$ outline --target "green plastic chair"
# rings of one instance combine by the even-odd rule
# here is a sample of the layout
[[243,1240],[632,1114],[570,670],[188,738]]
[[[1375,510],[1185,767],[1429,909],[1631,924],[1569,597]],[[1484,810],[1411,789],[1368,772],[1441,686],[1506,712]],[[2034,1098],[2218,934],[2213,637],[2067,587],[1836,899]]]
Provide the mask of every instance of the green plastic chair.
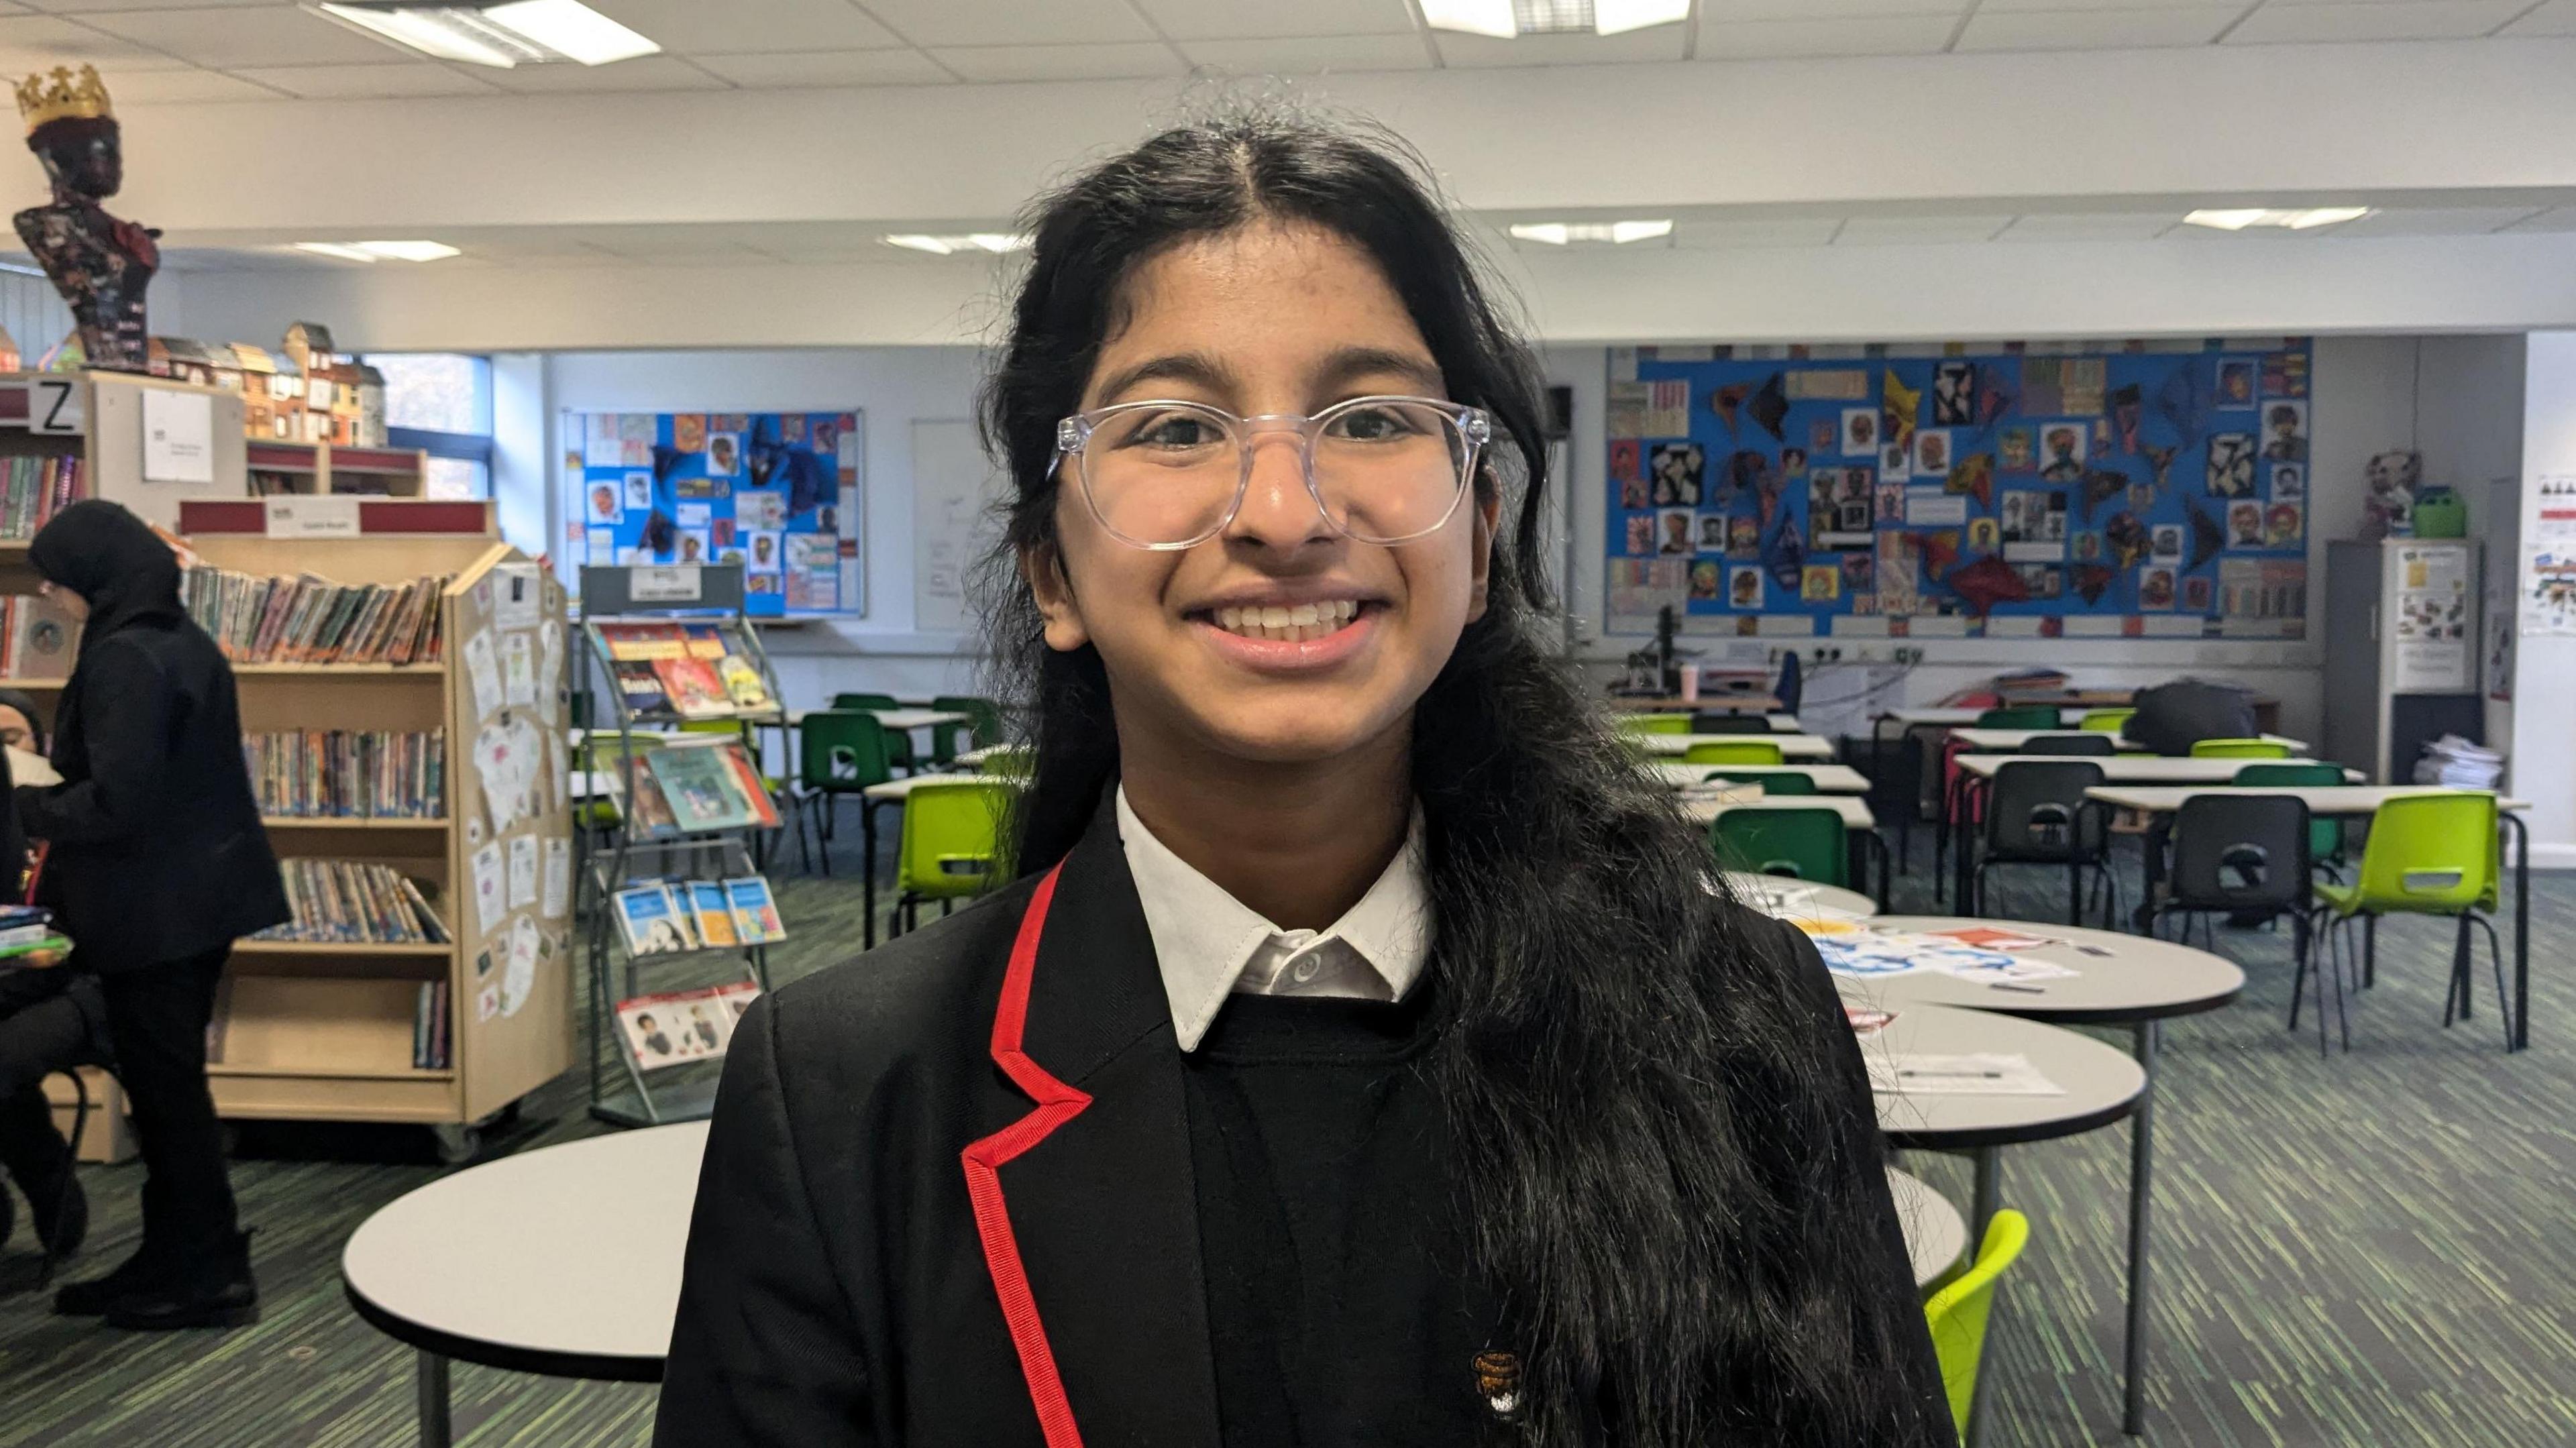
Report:
[[1010,880],[1004,853],[1003,830],[1017,786],[1008,779],[961,775],[952,780],[938,777],[913,786],[905,801],[898,856],[896,913],[901,930],[915,927],[919,905],[937,899],[945,914],[957,900],[976,897]]
[[[2496,795],[2486,792],[2453,792],[2389,798],[2372,818],[2355,884],[2318,883],[2312,887],[2321,912],[2336,926],[2388,914],[2419,914],[2450,917],[2458,922],[2443,1024],[2468,1017],[2471,924],[2486,930],[2508,1042],[2513,1038],[2499,942],[2490,916],[2498,907],[2501,871]],[[2293,1029],[2301,983],[2294,978]],[[2341,1016],[2342,974],[2334,976]]]
[[[2340,766],[2318,762],[2265,763],[2246,764],[2237,771],[2232,782],[2239,787],[2273,788],[2278,787],[2301,788],[2340,786],[2346,782]],[[2330,866],[2341,861],[2345,837],[2342,820],[2326,817],[2313,818],[2310,827],[2310,852],[2312,861]]]
[[1618,731],[1628,734],[1681,734],[1690,732],[1690,719],[1688,715],[1675,713],[1641,713],[1624,715],[1617,722]]
[[2080,716],[2078,727],[2083,730],[2119,733],[2129,718],[2138,712],[2133,708],[2088,709]]
[[1834,809],[1801,807],[1788,809],[1731,809],[1718,814],[1711,826],[1711,843],[1723,868],[1785,876],[1838,887],[1847,886],[1849,849],[1842,815]]
[[1701,742],[1689,745],[1684,754],[1682,763],[1693,764],[1781,765],[1784,761],[1782,747],[1776,742],[1748,739]]
[[2293,751],[2284,743],[2256,738],[2217,738],[2195,741],[2191,747],[2190,756],[2198,758],[2290,759]]
[[[866,712],[897,709],[906,707],[892,695],[880,693],[838,693],[833,696],[832,710],[847,712]],[[909,733],[886,728],[880,723],[879,727],[887,737],[885,755],[890,766],[909,772],[918,768]]]
[[[835,833],[838,800],[846,796],[862,795],[869,786],[890,782],[892,776],[887,751],[887,732],[870,712],[837,710],[809,712],[798,727],[799,753],[796,799],[817,810],[816,836],[825,876],[832,872],[828,843]],[[799,823],[800,854],[804,848],[804,832]],[[873,873],[873,857],[864,866]]]
[[[992,745],[1002,742],[1002,728],[999,709],[991,700],[973,696],[936,696],[929,706],[936,711],[967,713],[971,719],[964,725],[936,725],[931,729],[933,762],[942,766],[951,765],[962,748]],[[960,740],[971,736],[974,746],[963,746]]]
[[1820,794],[1810,774],[1787,771],[1776,773],[1718,769],[1704,774],[1703,783],[1718,782],[1759,785],[1769,796],[1799,795],[1808,796]]
[[2054,729],[2060,726],[2060,710],[2055,706],[2010,706],[1986,709],[1978,716],[1975,727],[1983,729]]
[[1964,1439],[1980,1371],[1994,1294],[2002,1274],[2017,1260],[2029,1238],[2029,1220],[2017,1210],[2001,1209],[1989,1221],[1974,1264],[1933,1294],[1925,1309],[1957,1433]]

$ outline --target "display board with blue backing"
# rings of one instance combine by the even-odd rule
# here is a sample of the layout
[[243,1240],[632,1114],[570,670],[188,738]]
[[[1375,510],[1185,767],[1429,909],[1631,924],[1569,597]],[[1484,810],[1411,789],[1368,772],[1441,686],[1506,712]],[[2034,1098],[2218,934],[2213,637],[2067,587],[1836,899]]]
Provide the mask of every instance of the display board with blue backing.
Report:
[[853,412],[722,413],[566,413],[564,420],[567,468],[577,475],[581,558],[593,565],[733,563],[745,568],[746,612],[755,617],[861,612],[865,595],[861,570],[863,417]]
[[2259,344],[2212,341],[2085,351],[1998,344],[1936,348],[1614,348],[1608,391],[1606,631],[1651,632],[1658,608],[1675,606],[1687,632],[1755,635],[2300,638],[2305,624],[2311,346],[2298,337]]

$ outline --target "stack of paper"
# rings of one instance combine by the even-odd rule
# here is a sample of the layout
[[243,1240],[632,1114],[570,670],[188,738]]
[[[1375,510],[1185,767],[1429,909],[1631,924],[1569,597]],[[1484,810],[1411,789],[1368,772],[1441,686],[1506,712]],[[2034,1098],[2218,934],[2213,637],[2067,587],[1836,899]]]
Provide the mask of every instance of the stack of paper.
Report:
[[2054,1096],[2066,1094],[2063,1088],[2033,1066],[2024,1055],[2012,1054],[1923,1055],[1871,1053],[1869,1067],[1873,1091],[1881,1094]]
[[2426,747],[2413,772],[2414,783],[2467,789],[2490,790],[2496,787],[2501,775],[2504,756],[2452,734],[2447,734]]

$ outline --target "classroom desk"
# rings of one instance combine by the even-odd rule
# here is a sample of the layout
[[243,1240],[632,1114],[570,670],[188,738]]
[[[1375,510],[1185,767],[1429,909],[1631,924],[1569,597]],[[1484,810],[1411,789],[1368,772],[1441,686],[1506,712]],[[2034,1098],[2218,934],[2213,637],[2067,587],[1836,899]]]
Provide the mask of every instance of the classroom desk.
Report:
[[[2154,1086],[2162,1021],[2221,1008],[2238,997],[2246,983],[2242,968],[2216,955],[2159,939],[2068,926],[1911,916],[1873,919],[1871,928],[1916,933],[1989,926],[2049,939],[2050,945],[2013,951],[2017,955],[2064,965],[2081,973],[2008,991],[1934,971],[1838,982],[1847,999],[1862,998],[1897,1012],[1924,1005],[1975,1009],[2059,1024],[2129,1026],[2143,1083],[2133,1116],[2123,1426],[2132,1436],[2143,1431],[2143,1382],[2147,1364]],[[2000,1180],[1979,1160],[1979,1231],[1991,1208]]]
[[[2150,902],[2163,874],[2163,835],[2185,800],[2200,794],[2297,795],[2314,815],[2367,820],[2389,799],[2428,794],[2473,793],[2419,785],[2290,787],[2097,787],[2087,791],[2087,798],[2109,807],[2134,810],[2156,818],[2145,849],[2146,893]],[[2515,837],[2514,896],[2515,981],[2509,1052],[2528,1048],[2530,842],[2528,827],[2520,814],[2532,808],[2529,800],[2498,798],[2499,818]]]
[[1868,918],[1877,914],[1878,903],[1860,892],[1834,886],[1745,871],[1725,871],[1722,878],[1735,901],[1780,919]]
[[1885,844],[1876,833],[1876,821],[1867,803],[1859,796],[1845,794],[1787,795],[1760,795],[1717,788],[1685,792],[1679,801],[1683,815],[1703,827],[1727,812],[1742,810],[1829,809],[1841,817],[1852,853],[1849,877],[1856,883],[1866,883],[1868,858],[1874,854],[1878,868],[1877,904],[1883,909],[1889,888],[1890,864]]
[[1821,794],[1865,794],[1868,788],[1868,779],[1850,766],[1837,764],[1730,765],[1726,764],[1696,764],[1658,760],[1647,767],[1674,788],[1694,787],[1705,782],[1710,773],[1719,771],[1754,776],[1799,775],[1808,778]]
[[1925,1289],[1959,1263],[1968,1251],[1967,1227],[1958,1209],[1923,1181],[1891,1165],[1886,1174],[1906,1245],[1917,1289]]
[[972,768],[979,769],[989,761],[1023,755],[1034,758],[1035,750],[1026,745],[1003,743],[985,746],[961,752],[955,758],[955,763]]
[[[2006,706],[2047,705],[2078,709],[2130,707],[2134,705],[2137,689],[2103,688],[2028,691],[2002,690],[1998,692]],[[2248,693],[2246,700],[2253,713],[2258,731],[2278,730],[2280,703],[2277,697]]]
[[363,1321],[416,1350],[420,1441],[424,1448],[449,1448],[449,1364],[458,1360],[519,1372],[592,1380],[652,1383],[661,1380],[679,1298],[685,1245],[708,1126],[700,1122],[634,1130],[525,1152],[440,1178],[379,1209],[356,1229],[343,1251],[341,1270],[346,1297]]
[[1695,711],[1738,713],[1762,712],[1768,714],[1780,710],[1780,701],[1769,692],[1720,691],[1704,692],[1697,700],[1685,700],[1677,696],[1610,696],[1608,706],[1616,712],[1680,712]]
[[1683,755],[1692,744],[1719,743],[1767,742],[1779,745],[1785,762],[1831,762],[1835,752],[1833,742],[1823,737],[1801,733],[1775,733],[1765,735],[1727,734],[1623,734],[1622,740],[1637,746],[1644,752],[1656,755]]
[[[1997,729],[1966,727],[1949,730],[1950,736],[1972,751],[2013,751],[2022,749],[2033,739],[2045,737],[2105,737],[2113,740],[2115,752],[2144,752],[2142,748],[2111,732],[2076,729]],[[2284,746],[2295,756],[2303,756],[2311,752],[2306,742],[2277,735],[2266,734],[2259,737],[2268,742]],[[2262,761],[2239,758],[2231,762],[2239,764]]]

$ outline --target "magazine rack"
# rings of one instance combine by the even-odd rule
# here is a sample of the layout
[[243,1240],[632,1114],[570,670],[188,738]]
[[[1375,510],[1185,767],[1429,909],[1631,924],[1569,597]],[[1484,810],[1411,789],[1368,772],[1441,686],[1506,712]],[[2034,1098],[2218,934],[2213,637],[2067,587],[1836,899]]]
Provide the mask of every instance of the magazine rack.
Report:
[[[711,1111],[716,1074],[685,1066],[645,1075],[615,1016],[619,1002],[638,994],[642,971],[736,955],[752,980],[767,988],[766,947],[696,948],[637,957],[626,950],[615,911],[614,893],[628,884],[662,878],[726,879],[760,872],[772,830],[758,825],[673,833],[651,840],[628,828],[640,790],[657,788],[646,776],[646,756],[685,725],[706,723],[671,708],[635,709],[620,685],[610,639],[601,629],[622,624],[717,624],[725,631],[727,647],[758,671],[769,703],[721,716],[737,725],[755,763],[760,757],[757,729],[787,723],[775,671],[747,619],[743,568],[736,565],[656,567],[640,566],[581,569],[583,657],[575,669],[575,717],[589,723],[574,750],[575,768],[583,772],[593,806],[576,812],[582,872],[580,914],[588,923],[591,1113],[623,1127],[702,1119]],[[603,1057],[613,1052],[622,1070],[622,1081],[604,1068]]]

